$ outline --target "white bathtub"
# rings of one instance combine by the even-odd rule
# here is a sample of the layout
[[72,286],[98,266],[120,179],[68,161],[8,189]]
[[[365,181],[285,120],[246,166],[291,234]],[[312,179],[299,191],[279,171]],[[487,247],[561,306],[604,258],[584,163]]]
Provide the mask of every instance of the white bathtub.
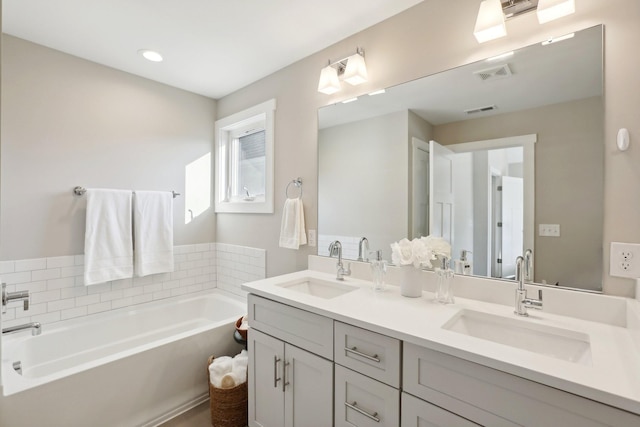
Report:
[[[43,326],[42,335],[32,336],[27,332],[3,337],[2,372],[4,398],[0,396],[0,427],[13,427],[45,425],[54,427],[91,426],[119,427],[156,425],[206,400],[208,392],[206,362],[209,355],[234,355],[242,348],[233,340],[234,322],[247,311],[244,301],[215,292],[188,295],[179,299],[169,299]],[[22,366],[22,376],[12,367],[18,360]]]

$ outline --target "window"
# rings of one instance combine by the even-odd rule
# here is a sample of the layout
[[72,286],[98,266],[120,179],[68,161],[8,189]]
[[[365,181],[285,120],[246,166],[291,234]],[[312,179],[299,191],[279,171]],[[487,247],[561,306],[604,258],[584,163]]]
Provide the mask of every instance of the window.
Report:
[[273,194],[273,151],[274,115],[276,103],[274,99],[230,116],[216,122],[217,184],[216,189],[216,212],[274,213]]

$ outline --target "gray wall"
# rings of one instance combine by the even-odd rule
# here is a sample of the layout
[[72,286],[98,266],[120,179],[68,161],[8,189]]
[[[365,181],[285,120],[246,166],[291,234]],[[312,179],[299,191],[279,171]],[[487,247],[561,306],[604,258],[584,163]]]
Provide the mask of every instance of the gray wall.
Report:
[[[478,0],[458,0],[454,9],[448,0],[429,0],[315,54],[219,100],[218,117],[224,117],[272,97],[278,98],[275,141],[276,153],[276,215],[217,215],[217,241],[262,247],[268,250],[267,272],[270,276],[307,267],[306,255],[315,252],[315,247],[293,252],[277,248],[278,234],[286,183],[297,176],[304,178],[306,219],[309,228],[315,228],[317,223],[317,108],[335,102],[529,45],[553,36],[601,24],[605,24],[605,137],[603,142],[605,153],[604,271],[608,271],[608,254],[610,241],[640,241],[640,191],[624,191],[640,185],[640,150],[634,145],[625,153],[618,152],[615,145],[617,129],[627,127],[632,135],[640,135],[640,122],[636,119],[640,106],[640,88],[630,82],[637,81],[637,71],[640,67],[640,51],[634,47],[640,39],[640,2],[633,0],[581,0],[574,15],[542,25],[538,23],[535,14],[528,14],[507,22],[508,37],[479,45],[472,34],[478,7]],[[318,93],[316,89],[320,70],[327,60],[345,57],[357,46],[365,47],[370,82],[354,87],[344,86],[342,91],[330,96]],[[633,280],[609,277],[605,272],[604,279],[605,292],[612,294],[633,295]]]
[[2,71],[2,123],[1,170],[2,174],[1,229],[2,241],[0,259],[5,260],[83,254],[85,201],[71,195],[74,186],[177,191],[183,194],[174,201],[175,245],[214,241],[215,217],[211,209],[185,225],[185,166],[211,151],[216,104],[213,100],[109,68],[3,34]]
[[[569,286],[577,284],[586,289],[597,289],[602,272],[602,226],[604,219],[604,207],[603,156],[602,101],[600,96],[526,111],[447,124],[434,127],[434,138],[443,144],[450,144],[536,133],[539,137],[535,147],[535,267],[535,280]],[[541,224],[561,224],[561,234],[559,238],[541,237],[537,236],[537,226]],[[475,257],[477,268],[480,260]]]

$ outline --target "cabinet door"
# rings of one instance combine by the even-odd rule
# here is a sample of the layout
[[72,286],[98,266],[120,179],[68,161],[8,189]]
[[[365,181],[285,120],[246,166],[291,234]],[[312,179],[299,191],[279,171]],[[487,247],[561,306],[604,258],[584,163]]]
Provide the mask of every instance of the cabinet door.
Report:
[[478,427],[478,425],[470,421],[429,403],[416,398],[406,393],[402,393],[402,414],[401,427]]
[[285,393],[285,427],[326,427],[332,425],[333,417],[333,363],[320,357],[285,343],[285,363],[284,367]]
[[283,380],[284,342],[262,333],[254,329],[249,329],[248,336],[249,362],[249,382],[248,387],[249,407],[248,414],[250,427],[282,427],[284,423],[284,405]]
[[396,389],[339,365],[335,365],[335,427],[398,427],[400,419],[400,400],[399,391]]

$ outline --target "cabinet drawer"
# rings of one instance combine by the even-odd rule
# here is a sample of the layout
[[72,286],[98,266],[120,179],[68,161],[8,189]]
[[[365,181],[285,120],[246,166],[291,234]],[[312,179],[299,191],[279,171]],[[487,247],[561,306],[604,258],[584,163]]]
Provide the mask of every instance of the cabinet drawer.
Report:
[[399,426],[400,406],[400,392],[396,389],[339,365],[335,365],[335,427],[367,427],[371,426],[386,427],[395,427]]
[[401,344],[399,340],[380,334],[339,322],[334,322],[335,334],[334,358],[335,362],[371,377],[399,389],[400,383],[400,352]]
[[640,425],[640,417],[624,411],[569,393],[449,355],[404,342],[403,355],[403,383],[404,391],[482,425],[501,426],[525,425],[530,426],[623,426]]
[[406,393],[402,393],[402,412],[401,427],[420,427],[424,426],[433,427],[478,427],[478,425],[464,418],[458,416],[450,412],[410,395]]
[[333,360],[333,320],[329,318],[312,313],[283,304],[250,294],[248,298],[248,313],[250,327],[263,332],[328,359]]

